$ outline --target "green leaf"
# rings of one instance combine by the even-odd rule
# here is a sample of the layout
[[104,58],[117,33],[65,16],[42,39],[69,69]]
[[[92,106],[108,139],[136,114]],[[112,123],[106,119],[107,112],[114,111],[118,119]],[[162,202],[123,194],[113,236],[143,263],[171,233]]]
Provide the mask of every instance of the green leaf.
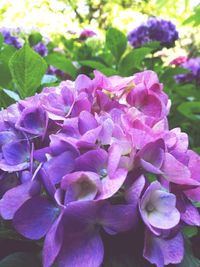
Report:
[[42,266],[39,260],[33,255],[29,253],[17,252],[6,257],[2,260],[0,262],[0,267],[42,267]]
[[1,47],[2,46],[4,42],[4,38],[1,32],[0,35],[0,49]]
[[3,108],[5,108],[14,103],[15,103],[15,100],[13,99],[6,93],[4,89],[0,88],[0,109]]
[[200,120],[200,102],[196,101],[192,102],[184,102],[180,105],[179,105],[177,109],[178,109],[178,111],[186,117],[192,120]]
[[141,69],[142,65],[142,62],[147,55],[151,53],[152,49],[153,48],[141,47],[143,48],[139,48],[135,49],[127,54],[121,61],[119,67],[120,74],[125,75],[131,75],[134,69]]
[[90,68],[100,70],[106,68],[106,66],[102,63],[97,61],[87,60],[83,60],[78,62],[83,66],[92,67]]
[[30,46],[33,46],[37,44],[42,41],[43,37],[42,36],[39,32],[34,32],[30,34],[28,38],[28,39]]
[[151,173],[146,173],[145,175],[150,183],[156,181],[157,179],[156,175],[155,175]]
[[[200,202],[194,201],[192,202],[195,207],[200,208]],[[195,149],[194,147],[193,150],[196,151],[197,149],[198,148]],[[199,147],[199,149],[200,149],[200,148]]]
[[125,51],[127,46],[127,38],[124,33],[120,31],[117,29],[113,28],[109,28],[107,32],[106,33],[106,45],[107,47],[111,52],[115,58],[117,62],[118,62]]
[[9,88],[9,85],[12,79],[12,78],[8,64],[11,57],[16,51],[16,49],[12,46],[8,45],[4,45],[2,49],[1,48],[0,57],[0,86],[4,87]]
[[198,98],[199,96],[199,92],[198,92],[193,84],[179,84],[181,85],[176,85],[175,87],[177,94],[178,94],[183,97],[187,97],[192,96]]
[[171,83],[172,80],[174,84],[174,76],[180,74],[184,74],[190,72],[187,69],[179,67],[168,67],[163,69],[164,71],[164,73],[160,76],[160,80],[166,83],[168,82],[169,84],[169,78]]
[[196,235],[197,235],[198,231],[197,227],[193,226],[186,226],[183,228],[183,232],[186,237],[190,238]]
[[185,249],[184,258],[182,262],[179,264],[175,266],[180,267],[199,267],[200,265],[200,260],[193,256],[192,250],[191,248],[191,244],[189,240],[187,238],[185,241]]
[[72,61],[66,58],[65,55],[64,55],[60,53],[51,53],[53,54],[49,54],[46,58],[45,56],[46,62],[50,65],[51,65],[63,71],[68,74],[73,78],[75,78],[77,74],[77,70],[73,64]]
[[199,5],[195,8],[194,13],[194,14],[187,18],[183,23],[183,25],[189,24],[192,23],[194,27],[195,26],[198,26],[200,23],[200,7]]
[[74,51],[74,56],[77,61],[83,60],[87,60],[87,59],[92,57],[92,51],[91,47],[90,47],[86,45],[88,44],[84,43]]
[[11,58],[9,64],[10,69],[13,79],[16,84],[17,89],[21,98],[25,98],[25,97],[33,95],[36,91],[37,89],[40,85],[42,78],[46,71],[47,67],[47,65],[45,61],[39,54],[34,51],[26,44],[20,49],[21,50],[16,51],[14,55]]
[[105,75],[108,76],[119,75],[119,74],[116,70],[111,68],[105,67],[106,68],[102,68],[100,71]]

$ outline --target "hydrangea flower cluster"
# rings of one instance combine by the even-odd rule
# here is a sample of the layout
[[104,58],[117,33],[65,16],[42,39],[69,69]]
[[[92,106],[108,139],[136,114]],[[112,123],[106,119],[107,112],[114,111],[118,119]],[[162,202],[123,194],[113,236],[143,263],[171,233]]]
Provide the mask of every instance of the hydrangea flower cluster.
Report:
[[132,30],[128,35],[128,40],[131,46],[136,47],[140,47],[145,44],[154,41],[159,41],[162,46],[166,47],[170,47],[174,45],[174,43],[178,38],[178,33],[174,24],[170,21],[169,21],[154,17],[150,17],[145,23],[143,23],[138,27]]
[[11,45],[18,49],[22,47],[22,43],[19,38],[19,37],[13,35],[11,31],[9,29],[3,28],[1,30],[0,28],[0,33],[3,35],[4,39],[4,43],[10,45]]
[[188,70],[190,71],[188,73],[176,75],[176,77],[175,78],[178,83],[189,83],[193,82],[197,85],[200,85],[200,58],[187,58],[183,57],[181,58],[185,58],[185,60],[180,62],[180,60],[173,60],[171,63],[182,67]]
[[43,267],[50,267],[56,261],[59,267],[86,267],[100,267],[104,257],[104,245],[101,237],[102,231],[108,235],[131,231],[141,224],[145,230],[140,234],[144,241],[143,256],[158,267],[181,262],[184,254],[183,227],[187,225],[200,226],[200,216],[192,201],[200,201],[200,157],[194,152],[188,149],[188,136],[178,128],[169,131],[167,117],[170,107],[170,101],[165,93],[155,73],[151,71],[145,71],[130,77],[113,76],[108,78],[98,71],[94,71],[94,79],[80,74],[75,81],[63,81],[58,87],[46,88],[41,93],[18,102],[1,111],[0,118],[0,214],[4,220],[12,220],[15,230],[28,239],[37,240],[44,237],[43,254]]

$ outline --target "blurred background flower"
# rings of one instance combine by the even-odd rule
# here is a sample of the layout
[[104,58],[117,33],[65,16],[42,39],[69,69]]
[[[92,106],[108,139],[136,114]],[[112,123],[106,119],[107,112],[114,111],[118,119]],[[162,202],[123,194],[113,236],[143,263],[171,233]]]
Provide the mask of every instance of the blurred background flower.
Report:
[[138,27],[132,30],[128,35],[128,39],[130,44],[134,47],[140,47],[145,44],[150,42],[157,41],[164,47],[170,47],[174,45],[179,36],[175,25],[170,21],[165,20],[154,17],[150,17],[145,23],[143,23]]

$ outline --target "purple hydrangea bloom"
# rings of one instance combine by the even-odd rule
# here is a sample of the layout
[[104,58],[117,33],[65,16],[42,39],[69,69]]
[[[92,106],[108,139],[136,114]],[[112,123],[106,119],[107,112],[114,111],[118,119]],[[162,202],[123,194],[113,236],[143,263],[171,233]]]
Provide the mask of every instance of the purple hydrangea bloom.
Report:
[[47,47],[44,43],[40,42],[41,43],[36,44],[33,48],[37,53],[44,57],[45,56],[47,56],[48,52],[48,48]]
[[[35,240],[44,238],[43,253],[43,267],[49,267],[56,262],[59,267],[85,267],[85,261],[89,267],[100,267],[104,258],[104,247],[102,234],[111,236],[137,228],[139,223],[143,225],[143,231],[139,233],[144,240],[143,256],[158,267],[181,262],[184,254],[183,225],[200,226],[200,214],[192,201],[200,201],[200,156],[188,149],[188,136],[178,128],[169,130],[167,117],[171,103],[155,73],[151,71],[145,71],[130,77],[113,76],[108,78],[98,71],[94,71],[94,79],[80,74],[75,81],[63,81],[56,87],[44,88],[42,92],[10,106],[0,112],[0,215],[5,220],[12,220],[15,230],[28,239]],[[150,174],[155,181],[149,179]]]
[[0,30],[0,31],[2,34],[4,38],[4,43],[10,45],[11,45],[18,49],[22,47],[22,43],[20,42],[19,38],[13,35],[11,31],[5,28],[1,29]]
[[189,83],[193,82],[197,85],[200,85],[200,58],[189,58],[191,59],[187,59],[186,61],[178,65],[188,70],[189,72],[185,74],[181,74],[177,75],[176,76],[175,78],[178,83]]
[[152,17],[135,29],[132,30],[128,35],[128,40],[131,46],[136,47],[140,47],[145,44],[154,41],[158,41],[163,46],[170,47],[174,45],[174,43],[178,38],[178,33],[174,24],[170,21],[169,21],[154,17]]

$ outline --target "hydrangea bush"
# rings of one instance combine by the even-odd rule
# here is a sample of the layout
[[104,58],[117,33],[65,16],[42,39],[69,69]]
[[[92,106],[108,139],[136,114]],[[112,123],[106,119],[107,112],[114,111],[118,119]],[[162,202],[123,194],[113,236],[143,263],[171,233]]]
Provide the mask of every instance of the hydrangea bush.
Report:
[[41,93],[18,102],[1,111],[0,122],[0,214],[4,220],[11,220],[16,231],[26,238],[32,240],[44,238],[43,251],[43,267],[50,267],[56,262],[59,267],[100,267],[104,258],[104,246],[101,234],[113,236],[119,233],[128,232],[142,224],[145,230],[141,235],[143,239],[143,257],[158,267],[182,262],[184,254],[184,243],[183,230],[185,226],[200,226],[200,215],[193,202],[200,201],[200,157],[188,147],[188,136],[178,128],[169,130],[167,117],[171,103],[155,73],[151,71],[145,71],[129,77],[112,76],[108,78],[98,71],[94,71],[94,79],[80,74],[75,81],[63,81],[58,87],[44,88]]

